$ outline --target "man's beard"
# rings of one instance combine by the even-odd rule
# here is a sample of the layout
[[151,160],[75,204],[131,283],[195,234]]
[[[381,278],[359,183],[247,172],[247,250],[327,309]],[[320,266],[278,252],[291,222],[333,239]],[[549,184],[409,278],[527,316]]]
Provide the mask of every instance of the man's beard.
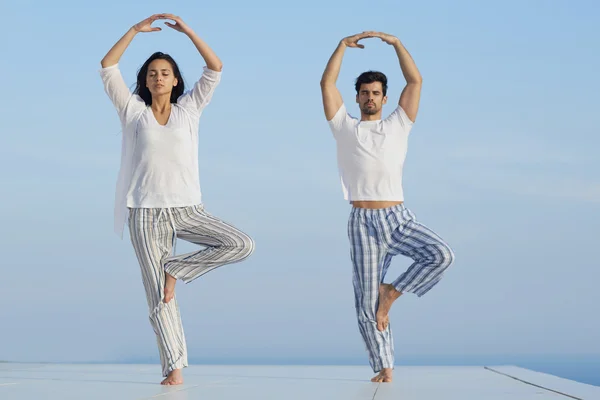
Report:
[[362,109],[363,114],[370,115],[378,114],[377,113],[378,111],[375,105],[372,106],[374,107],[369,108],[367,104],[365,104]]

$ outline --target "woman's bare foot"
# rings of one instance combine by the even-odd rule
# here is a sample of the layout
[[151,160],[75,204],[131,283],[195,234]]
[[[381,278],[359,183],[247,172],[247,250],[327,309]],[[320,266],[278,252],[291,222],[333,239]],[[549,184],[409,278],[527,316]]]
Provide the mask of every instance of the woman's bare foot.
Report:
[[398,291],[390,284],[381,284],[379,290],[379,304],[378,309],[376,314],[377,326],[378,331],[385,331],[389,324],[389,319],[388,314],[394,301],[403,294]]
[[168,374],[168,375],[161,383],[161,385],[179,385],[184,383],[183,379],[181,369],[177,369],[172,371]]
[[163,298],[164,303],[169,303],[174,297],[175,290],[176,278],[169,274],[165,272],[165,279],[164,296],[164,300]]
[[379,374],[371,379],[372,382],[392,382],[392,368],[383,368],[379,373]]

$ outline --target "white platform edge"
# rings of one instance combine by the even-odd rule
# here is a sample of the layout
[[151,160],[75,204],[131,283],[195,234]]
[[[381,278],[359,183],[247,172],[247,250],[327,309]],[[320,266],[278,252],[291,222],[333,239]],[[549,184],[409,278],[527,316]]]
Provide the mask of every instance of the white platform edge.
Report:
[[[579,382],[544,373],[531,370],[515,366],[486,366],[485,368],[490,371],[501,374],[509,378],[517,380],[527,384],[533,385],[558,394],[575,399],[592,400],[600,400],[600,387]],[[600,376],[600,371],[597,372]]]

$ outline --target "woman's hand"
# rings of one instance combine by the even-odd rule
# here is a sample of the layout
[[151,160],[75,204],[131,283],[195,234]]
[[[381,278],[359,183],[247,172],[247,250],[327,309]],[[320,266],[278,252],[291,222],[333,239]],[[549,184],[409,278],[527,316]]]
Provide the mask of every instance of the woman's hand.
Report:
[[161,19],[167,19],[171,20],[175,22],[175,24],[173,24],[169,22],[165,22],[165,24],[171,28],[176,30],[185,34],[190,34],[191,30],[183,20],[178,16],[176,16],[172,14],[159,14],[161,17]]
[[155,21],[159,19],[165,19],[160,17],[163,14],[155,14],[150,17],[149,17],[134,25],[133,28],[136,32],[150,32],[161,31],[161,28],[157,27],[152,27],[151,24]]

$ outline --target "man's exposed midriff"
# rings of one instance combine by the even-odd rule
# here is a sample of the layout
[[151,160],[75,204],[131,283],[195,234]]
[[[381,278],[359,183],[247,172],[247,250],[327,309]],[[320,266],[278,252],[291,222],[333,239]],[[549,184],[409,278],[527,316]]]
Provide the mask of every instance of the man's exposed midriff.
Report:
[[374,209],[380,209],[392,207],[404,203],[401,201],[352,201],[351,203],[353,207],[357,208]]

